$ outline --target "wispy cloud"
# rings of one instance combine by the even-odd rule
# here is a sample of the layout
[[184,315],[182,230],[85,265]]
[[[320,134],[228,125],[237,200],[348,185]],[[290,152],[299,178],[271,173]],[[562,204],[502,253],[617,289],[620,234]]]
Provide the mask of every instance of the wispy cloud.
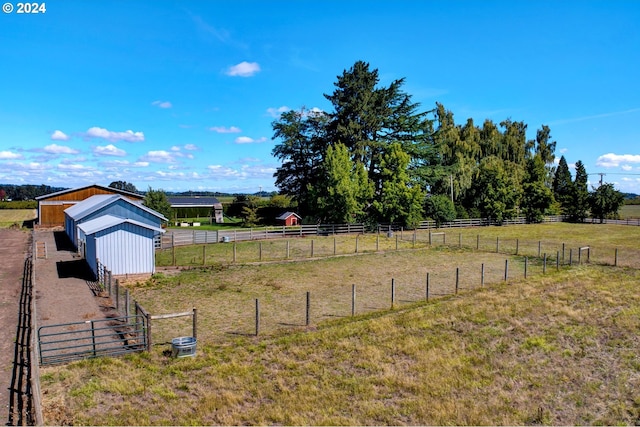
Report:
[[598,157],[596,164],[598,166],[607,168],[612,167],[617,167],[626,165],[631,164],[640,163],[640,155],[626,154],[620,155],[612,153],[608,153]]
[[62,146],[55,144],[51,144],[49,145],[44,147],[43,151],[50,154],[77,154],[80,152],[79,151],[66,146]]
[[239,137],[238,137],[233,141],[237,144],[246,144],[257,143],[266,142],[267,138],[266,137],[262,137],[258,139],[254,139],[249,137],[243,136]]
[[126,156],[126,152],[123,150],[118,148],[112,144],[105,146],[98,146],[93,148],[94,155],[99,156],[113,156],[122,157]]
[[123,132],[118,132],[110,131],[104,128],[96,127],[90,127],[83,135],[84,137],[89,138],[101,138],[107,140],[111,142],[123,141],[132,142],[140,142],[144,141],[144,136],[143,132],[133,132],[132,130],[128,130]]
[[236,65],[232,66],[227,69],[226,74],[230,76],[249,77],[255,74],[260,71],[260,67],[258,63],[254,62],[249,63],[249,62],[244,61]]
[[235,126],[227,127],[229,128],[222,126],[213,126],[215,127],[210,127],[209,130],[218,133],[224,133],[222,134],[231,133],[240,133],[241,129]]
[[290,110],[292,109],[286,106],[282,106],[280,107],[273,107],[267,108],[266,113],[270,116],[276,118],[280,118],[281,114]]
[[629,114],[637,112],[640,112],[640,108],[635,108],[627,110],[614,112],[603,113],[599,114],[567,119],[562,119],[550,122],[549,125],[555,125],[572,123],[590,120],[622,115]]
[[14,153],[10,151],[0,151],[0,160],[9,160],[22,159],[23,157],[22,155],[18,153]]
[[140,158],[139,161],[154,163],[172,163],[176,162],[176,157],[177,157],[175,152],[170,152],[162,150],[157,150],[155,151],[150,151],[145,155]]
[[55,130],[51,135],[50,138],[51,140],[66,141],[70,139],[70,137],[63,132],[59,130]]
[[157,100],[153,102],[152,101],[152,105],[156,106],[163,109],[167,109],[172,107],[172,103],[168,101],[161,101]]

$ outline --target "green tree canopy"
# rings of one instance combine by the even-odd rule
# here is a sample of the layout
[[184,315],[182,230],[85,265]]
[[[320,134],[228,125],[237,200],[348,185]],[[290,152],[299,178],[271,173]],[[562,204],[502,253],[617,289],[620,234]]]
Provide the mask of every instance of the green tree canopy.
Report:
[[425,203],[425,215],[435,221],[436,225],[438,228],[445,222],[453,221],[456,217],[456,210],[454,204],[449,197],[442,195],[435,195],[426,198]]
[[558,166],[556,169],[552,186],[554,198],[560,205],[562,214],[568,214],[571,208],[572,201],[573,185],[572,178],[565,157],[561,156]]
[[603,223],[604,219],[611,216],[617,217],[618,211],[624,202],[624,195],[614,188],[613,184],[608,183],[599,186],[590,196],[590,206],[592,215],[600,220],[600,223]]
[[373,196],[373,187],[368,179],[364,166],[358,163],[354,164],[351,160],[346,146],[340,143],[328,147],[323,166],[323,178],[318,201],[319,215],[322,222],[337,223],[349,223],[362,220],[367,201]]
[[109,184],[109,188],[113,188],[133,193],[138,193],[138,191],[135,185],[131,183],[129,183],[125,181],[114,181]]
[[520,206],[526,218],[527,222],[534,223],[542,222],[545,213],[550,207],[553,201],[553,196],[551,191],[545,184],[546,175],[545,164],[540,154],[537,154],[527,160],[527,167],[522,187],[522,197]]
[[153,190],[150,186],[145,195],[143,203],[146,207],[150,208],[163,215],[165,218],[170,219],[172,216],[172,209],[167,197],[166,193],[162,190]]

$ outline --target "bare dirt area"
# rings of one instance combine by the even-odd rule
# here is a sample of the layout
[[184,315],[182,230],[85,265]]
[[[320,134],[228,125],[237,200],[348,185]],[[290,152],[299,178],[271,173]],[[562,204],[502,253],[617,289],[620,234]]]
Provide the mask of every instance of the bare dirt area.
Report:
[[14,343],[18,321],[21,284],[25,259],[28,255],[30,236],[28,232],[17,229],[0,229],[0,336],[0,395],[4,416],[8,418],[9,392],[14,354]]

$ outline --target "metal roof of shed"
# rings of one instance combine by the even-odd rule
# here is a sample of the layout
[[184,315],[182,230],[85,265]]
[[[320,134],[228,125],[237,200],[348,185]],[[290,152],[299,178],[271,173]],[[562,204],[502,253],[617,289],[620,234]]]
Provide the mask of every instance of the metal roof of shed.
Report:
[[179,207],[213,207],[217,205],[221,205],[218,199],[214,197],[200,196],[195,196],[187,197],[182,196],[178,197],[168,197],[168,200],[172,207],[176,208]]
[[143,195],[122,190],[110,187],[106,187],[98,184],[93,184],[82,187],[63,190],[57,192],[39,196],[34,199],[38,200],[38,201],[65,194],[83,190],[93,187],[108,191],[113,193],[117,193],[138,199],[142,199],[145,197]]
[[145,206],[140,202],[134,201],[121,195],[94,195],[68,208],[64,211],[68,216],[74,220],[82,219],[94,212],[119,200],[123,200],[127,203],[137,207],[157,217],[162,220],[168,220],[164,216],[156,211]]
[[122,218],[111,215],[104,215],[81,224],[77,226],[87,235],[93,234],[106,229],[112,227],[125,223],[129,223],[135,225],[161,233],[165,233],[165,230],[135,220]]
[[286,212],[275,218],[278,220],[284,220],[293,215],[294,216],[295,216],[299,219],[301,219],[301,217],[297,214],[294,212]]

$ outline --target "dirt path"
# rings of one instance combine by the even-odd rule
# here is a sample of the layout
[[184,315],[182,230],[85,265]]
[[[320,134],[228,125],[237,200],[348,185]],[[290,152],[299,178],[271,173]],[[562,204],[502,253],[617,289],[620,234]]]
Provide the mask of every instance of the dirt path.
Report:
[[2,405],[4,420],[8,419],[9,393],[9,388],[11,384],[11,379],[15,346],[14,341],[16,337],[19,311],[21,284],[25,260],[28,254],[30,237],[28,232],[12,229],[0,229],[0,366],[0,400]]

